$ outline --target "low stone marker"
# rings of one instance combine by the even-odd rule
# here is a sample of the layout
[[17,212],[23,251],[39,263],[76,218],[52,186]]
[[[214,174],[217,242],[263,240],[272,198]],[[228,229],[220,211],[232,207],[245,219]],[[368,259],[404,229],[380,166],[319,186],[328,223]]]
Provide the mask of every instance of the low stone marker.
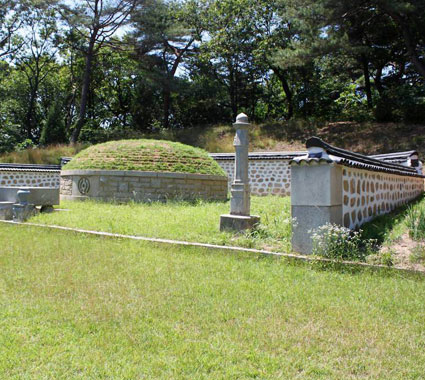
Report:
[[19,222],[24,222],[29,218],[36,213],[36,209],[34,204],[29,203],[29,198],[32,191],[22,189],[17,192],[18,203],[13,204],[13,220]]
[[248,148],[249,144],[248,131],[250,124],[247,115],[242,113],[237,116],[236,121],[233,125],[236,130],[236,134],[234,140],[234,144],[236,152],[235,159],[235,170],[234,179],[231,186],[231,197],[230,214],[220,215],[220,231],[229,230],[240,231],[250,229],[261,220],[259,217],[250,215],[250,191],[248,171]]
[[0,187],[0,220],[10,220],[14,219],[22,221],[28,218],[36,211],[35,206],[41,206],[41,212],[49,212],[53,211],[53,205],[59,205],[59,188],[33,187]]
[[29,198],[28,202],[40,206],[51,206],[60,204],[59,192],[59,188],[43,187],[21,186],[23,187],[0,187],[0,201],[4,201],[16,203],[18,200],[17,193],[21,190],[26,190],[30,191]]

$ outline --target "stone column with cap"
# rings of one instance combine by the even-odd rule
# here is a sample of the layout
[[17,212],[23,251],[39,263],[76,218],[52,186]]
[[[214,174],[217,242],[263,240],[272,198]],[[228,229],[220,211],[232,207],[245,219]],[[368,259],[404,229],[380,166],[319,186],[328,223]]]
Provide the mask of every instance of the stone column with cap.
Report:
[[242,113],[237,116],[236,121],[233,125],[236,130],[236,134],[234,139],[235,153],[235,169],[234,178],[231,189],[230,214],[220,215],[220,230],[227,230],[240,231],[252,228],[255,224],[259,223],[259,217],[250,215],[250,191],[248,171],[248,151],[249,141],[248,132],[250,125],[247,115]]

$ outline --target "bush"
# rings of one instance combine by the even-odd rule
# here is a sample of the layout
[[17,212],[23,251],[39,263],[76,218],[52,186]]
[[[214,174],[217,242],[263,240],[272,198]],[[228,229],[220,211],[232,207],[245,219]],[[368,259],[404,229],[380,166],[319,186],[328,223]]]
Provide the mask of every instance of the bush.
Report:
[[361,231],[357,232],[337,225],[330,224],[326,224],[314,230],[312,235],[313,245],[313,254],[323,257],[335,260],[357,260],[364,261],[366,257],[375,251],[376,240],[372,239],[361,239]]
[[15,145],[15,151],[20,152],[25,151],[23,150],[31,149],[35,148],[35,145],[31,139],[25,139],[24,141]]

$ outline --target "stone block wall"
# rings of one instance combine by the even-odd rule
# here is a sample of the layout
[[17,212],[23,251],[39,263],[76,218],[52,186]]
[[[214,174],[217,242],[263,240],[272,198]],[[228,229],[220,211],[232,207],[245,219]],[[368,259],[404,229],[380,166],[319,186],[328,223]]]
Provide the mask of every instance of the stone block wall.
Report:
[[60,189],[61,199],[70,200],[95,199],[105,201],[111,201],[126,202],[131,200],[140,201],[151,201],[173,199],[192,199],[199,198],[209,200],[227,200],[227,178],[222,176],[175,173],[164,173],[129,171],[80,170],[64,170],[61,174],[61,185]]
[[14,169],[0,168],[0,187],[21,187],[25,186],[38,187],[43,187],[60,188],[60,171],[58,170],[27,169]]
[[[291,177],[290,162],[291,158],[285,159],[249,159],[249,163],[248,168],[251,192],[252,195],[263,196],[271,194],[281,196],[289,196],[291,192]],[[228,185],[229,191],[234,175],[234,167],[235,163],[234,159],[217,159],[218,164],[221,166],[226,173],[229,179]]]
[[317,228],[328,223],[346,227],[350,229],[357,229],[366,222],[373,220],[377,216],[388,213],[420,196],[424,191],[424,178],[415,167],[410,167],[391,162],[387,162],[338,148],[330,145],[317,138],[310,138],[306,144],[308,151],[306,155],[294,159],[291,163],[292,192],[291,197],[292,218],[297,218],[293,228],[292,241],[293,250],[302,253],[311,253],[313,249],[311,235]]
[[340,225],[352,229],[357,229],[363,224],[383,214],[389,213],[396,208],[405,204],[421,195],[424,191],[424,177],[417,175],[410,176],[349,167],[324,161],[319,162],[313,161],[307,162],[294,163],[292,167],[292,189],[291,202],[292,216],[296,221],[293,231],[292,242],[294,250],[303,253],[311,253],[312,248],[311,233],[319,227],[327,223]]
[[359,228],[362,224],[371,220],[375,217],[389,212],[405,204],[411,200],[417,198],[424,190],[424,179],[419,177],[413,177],[382,173],[347,167],[343,169],[342,179],[343,183],[343,223],[345,227],[352,229]]

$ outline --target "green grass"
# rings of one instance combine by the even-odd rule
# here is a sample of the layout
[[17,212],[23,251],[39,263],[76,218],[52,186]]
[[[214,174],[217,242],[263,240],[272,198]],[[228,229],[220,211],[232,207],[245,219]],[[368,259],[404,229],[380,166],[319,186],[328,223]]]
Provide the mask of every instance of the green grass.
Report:
[[391,244],[399,240],[404,233],[413,233],[411,226],[412,216],[417,214],[424,213],[425,207],[425,197],[423,196],[407,205],[399,208],[390,213],[378,217],[372,221],[365,224],[360,228],[363,230],[362,236],[365,238],[376,238],[381,245],[391,246]]
[[139,140],[126,140],[112,141],[105,143],[92,146],[80,152],[64,168],[68,170],[81,169],[118,170],[130,170],[163,172],[193,173],[225,176],[224,172],[215,160],[210,157],[207,152],[201,149],[179,143],[161,140],[152,140],[143,139]]
[[219,225],[220,215],[229,213],[229,202],[171,202],[165,203],[155,202],[150,204],[142,203],[118,204],[102,203],[93,201],[75,202],[62,202],[60,207],[69,210],[50,214],[40,214],[29,221],[37,223],[50,224],[123,234],[134,235],[228,245],[237,245],[247,247],[273,249],[285,252],[290,252],[291,229],[290,208],[290,197],[285,198],[269,196],[267,197],[251,197],[251,213],[261,216],[261,224],[257,230],[251,233],[238,235],[228,232],[219,232]]
[[0,379],[288,379],[422,379],[425,366],[425,315],[423,311],[425,295],[425,282],[419,278],[382,275],[365,272],[355,274],[316,270],[307,266],[293,266],[284,261],[245,254],[232,254],[196,248],[164,246],[126,240],[98,238],[66,232],[0,224]]

